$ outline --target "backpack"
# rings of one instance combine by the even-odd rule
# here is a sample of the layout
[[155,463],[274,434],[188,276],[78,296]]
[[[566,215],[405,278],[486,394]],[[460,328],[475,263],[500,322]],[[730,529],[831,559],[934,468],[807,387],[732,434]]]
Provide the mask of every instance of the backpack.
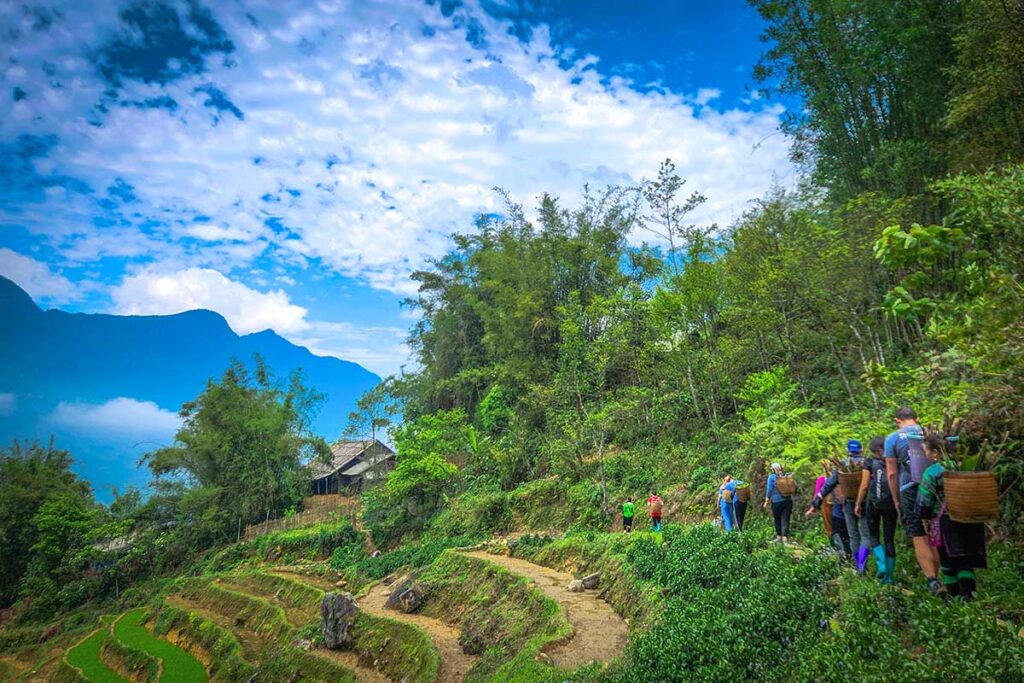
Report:
[[894,505],[888,480],[886,468],[877,466],[872,469],[872,474],[868,490],[869,494],[869,502],[876,509],[885,511],[894,510]]
[[791,496],[795,494],[796,490],[796,484],[794,478],[790,475],[776,475],[775,486],[776,490],[780,495],[787,496]]
[[663,508],[663,502],[660,497],[656,497],[651,503],[650,510],[652,514],[661,515]]
[[722,500],[727,503],[732,503],[734,500],[734,495],[733,490],[724,487],[721,488]]

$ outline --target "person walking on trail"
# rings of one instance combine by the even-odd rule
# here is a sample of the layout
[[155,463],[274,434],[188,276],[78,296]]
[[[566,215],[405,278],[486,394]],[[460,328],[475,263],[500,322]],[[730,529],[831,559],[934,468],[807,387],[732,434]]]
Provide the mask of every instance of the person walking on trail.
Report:
[[944,440],[937,434],[928,434],[923,442],[925,453],[934,461],[923,473],[918,492],[918,506],[921,519],[927,522],[930,542],[938,550],[943,583],[949,597],[961,597],[965,601],[973,600],[977,591],[975,569],[987,567],[986,532],[984,523],[959,523],[949,517],[944,500],[943,474],[946,468],[941,461]]
[[734,480],[736,492],[733,507],[734,507],[736,526],[737,531],[742,532],[743,530],[745,517],[748,505],[748,502],[744,500],[740,497],[740,488],[746,488],[747,495],[749,498],[749,486],[741,480]]
[[895,532],[897,521],[897,513],[889,487],[884,456],[884,437],[875,437],[869,442],[870,458],[865,459],[861,482],[855,506],[855,514],[867,519],[868,535],[872,553],[875,559],[877,578],[884,584],[894,584],[895,548]]
[[[868,557],[871,553],[867,518],[860,515],[856,512],[856,499],[844,496],[842,506],[843,515],[849,540],[850,550],[854,554],[857,574],[864,574]],[[850,439],[847,443],[847,455],[841,464],[848,468],[862,467],[864,462],[861,443],[855,439]],[[833,492],[839,484],[839,470],[835,470],[828,478],[812,502],[812,506],[816,509],[821,507],[823,497]]]
[[651,496],[647,500],[647,506],[649,511],[652,527],[652,531],[656,532],[660,532],[662,527],[662,516],[664,503],[662,499],[658,494],[656,490],[652,490]]
[[884,441],[884,455],[890,492],[906,535],[912,541],[917,562],[928,584],[930,592],[937,596],[944,592],[943,586],[937,577],[940,566],[938,550],[929,542],[927,533],[919,513],[917,504],[920,484],[925,470],[931,463],[924,451],[924,432],[918,421],[916,412],[907,405],[897,409],[894,414],[896,430],[889,434]]
[[805,512],[805,516],[809,517],[817,512],[821,515],[826,535],[831,545],[839,556],[840,561],[845,562],[851,558],[849,537],[845,521],[843,509],[843,499],[839,488],[834,489],[828,494],[821,494],[822,489],[828,479],[832,475],[833,469],[831,461],[825,458],[821,462],[823,474],[816,479],[814,498],[821,500],[820,508],[816,508],[812,503]]
[[736,494],[736,483],[730,475],[727,475],[718,492],[718,504],[723,524],[726,532],[731,532],[734,527],[738,527],[735,510]]
[[636,512],[636,507],[631,497],[626,500],[622,505],[623,525],[623,532],[630,533],[632,529],[633,520]]
[[771,463],[771,473],[768,478],[766,489],[766,495],[763,507],[767,508],[771,503],[777,542],[788,542],[790,523],[793,505],[792,495],[796,493],[795,483],[792,477],[784,472],[781,463]]

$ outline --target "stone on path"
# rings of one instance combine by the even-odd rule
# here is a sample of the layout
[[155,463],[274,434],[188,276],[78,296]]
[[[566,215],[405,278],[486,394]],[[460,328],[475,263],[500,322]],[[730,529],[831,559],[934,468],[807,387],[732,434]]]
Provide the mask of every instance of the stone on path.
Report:
[[578,579],[574,579],[568,583],[568,590],[571,592],[582,592],[585,590],[584,585],[582,581]]
[[600,582],[600,572],[595,572],[581,579],[584,588],[590,590],[595,589],[599,586]]
[[349,646],[354,643],[354,636],[353,631],[355,619],[358,612],[354,597],[348,592],[329,592],[323,598],[321,607],[322,625],[322,633],[325,645],[329,649],[337,649]]

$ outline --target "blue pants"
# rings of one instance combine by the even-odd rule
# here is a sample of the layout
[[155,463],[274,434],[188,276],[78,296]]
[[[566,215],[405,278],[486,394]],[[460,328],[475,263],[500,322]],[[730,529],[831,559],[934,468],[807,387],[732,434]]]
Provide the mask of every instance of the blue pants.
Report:
[[652,527],[652,531],[657,532],[661,532],[661,517],[651,517]]
[[721,514],[724,526],[727,532],[731,532],[733,530],[735,523],[735,517],[734,504],[723,500],[720,503]]

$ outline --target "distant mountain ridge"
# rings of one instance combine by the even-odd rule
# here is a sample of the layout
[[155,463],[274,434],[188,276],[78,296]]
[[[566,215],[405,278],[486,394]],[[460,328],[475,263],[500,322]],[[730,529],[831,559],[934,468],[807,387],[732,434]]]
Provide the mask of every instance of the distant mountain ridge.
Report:
[[173,315],[153,316],[126,316],[74,313],[40,309],[27,293],[10,280],[0,276],[0,396],[9,395],[0,406],[0,445],[7,446],[13,438],[47,439],[52,432],[57,435],[57,446],[71,450],[78,464],[77,470],[99,487],[141,482],[143,473],[134,472],[137,458],[160,443],[128,444],[131,435],[146,434],[145,425],[127,425],[118,439],[110,439],[53,421],[59,405],[96,406],[121,398],[153,403],[161,409],[176,414],[182,404],[198,395],[210,377],[219,377],[233,357],[249,364],[258,352],[280,378],[299,367],[306,375],[306,384],[327,395],[313,428],[329,439],[338,437],[357,398],[381,379],[356,363],[315,355],[268,330],[241,336],[233,332],[223,317],[209,310],[195,310]]

